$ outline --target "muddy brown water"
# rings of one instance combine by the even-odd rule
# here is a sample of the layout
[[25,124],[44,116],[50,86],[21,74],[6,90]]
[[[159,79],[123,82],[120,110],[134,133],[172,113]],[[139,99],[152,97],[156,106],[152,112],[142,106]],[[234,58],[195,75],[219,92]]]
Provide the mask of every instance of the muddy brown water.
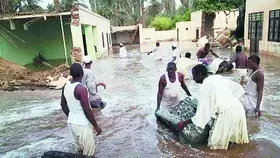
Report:
[[[128,47],[129,51],[129,55],[128,59],[118,59],[118,54],[112,54],[94,63],[93,71],[98,81],[103,81],[108,85],[106,90],[99,88],[99,92],[102,97],[108,104],[106,108],[96,114],[97,120],[103,131],[101,135],[96,137],[97,143],[96,156],[101,157],[134,158],[139,157],[143,158],[174,157],[280,157],[280,108],[279,104],[280,98],[280,64],[279,59],[267,56],[261,56],[262,68],[265,74],[265,89],[264,112],[262,118],[252,118],[247,120],[250,143],[245,145],[232,145],[227,151],[221,150],[214,151],[207,148],[205,144],[194,146],[179,144],[176,136],[168,129],[158,123],[154,115],[156,104],[157,87],[159,78],[165,71],[171,44],[170,42],[166,42],[161,44],[164,49],[164,60],[159,62],[154,62],[153,57],[139,53],[147,51],[153,48],[153,44]],[[45,151],[54,150],[69,152],[73,152],[74,150],[72,139],[66,126],[66,117],[60,108],[60,91],[19,91],[15,92],[0,92],[0,157],[40,157]],[[193,59],[198,45],[188,42],[179,43],[179,47],[182,52],[189,51],[193,54]],[[192,80],[188,80],[187,84],[192,94],[196,97],[199,85],[195,84]],[[225,50],[215,50],[222,56],[227,58],[230,54]],[[182,90],[182,97],[185,95]]]

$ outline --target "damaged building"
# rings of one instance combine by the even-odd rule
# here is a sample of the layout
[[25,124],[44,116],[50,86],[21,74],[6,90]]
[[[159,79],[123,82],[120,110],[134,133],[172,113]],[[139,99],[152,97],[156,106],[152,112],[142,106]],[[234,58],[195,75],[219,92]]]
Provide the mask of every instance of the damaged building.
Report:
[[48,13],[30,14],[23,13],[15,15],[0,16],[0,57],[20,65],[24,65],[32,63],[34,58],[39,54],[48,61],[56,60],[55,62],[59,64],[67,62],[68,64],[74,61],[78,61],[85,55],[90,55],[94,60],[109,50],[112,45],[110,30],[110,21],[107,19],[81,6],[76,6],[68,11]]

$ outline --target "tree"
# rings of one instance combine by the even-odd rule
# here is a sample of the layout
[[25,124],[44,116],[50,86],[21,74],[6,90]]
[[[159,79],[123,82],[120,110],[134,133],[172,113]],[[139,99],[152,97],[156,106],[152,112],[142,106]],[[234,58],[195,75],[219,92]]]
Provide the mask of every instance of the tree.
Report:
[[8,13],[10,9],[10,4],[11,6],[10,1],[11,0],[1,0],[0,3],[0,12],[1,14]]
[[175,15],[176,8],[176,4],[175,0],[162,0],[163,6],[164,4],[165,13],[169,16],[171,17]]
[[173,28],[173,22],[170,18],[166,17],[162,17],[159,16],[155,17],[153,21],[151,23],[151,27],[153,27],[158,31],[165,30],[169,30]]
[[209,13],[219,11],[226,11],[237,8],[243,4],[243,0],[195,0],[194,3],[194,9],[197,10],[201,10],[207,13]]
[[188,8],[189,6],[189,0],[180,0],[181,4],[185,7]]
[[55,7],[54,4],[50,4],[50,2],[47,6],[47,10],[48,12],[52,12],[55,11]]
[[43,10],[44,9],[37,4],[41,1],[39,0],[0,0],[0,12],[1,14],[14,13],[19,11],[20,12],[42,12]]

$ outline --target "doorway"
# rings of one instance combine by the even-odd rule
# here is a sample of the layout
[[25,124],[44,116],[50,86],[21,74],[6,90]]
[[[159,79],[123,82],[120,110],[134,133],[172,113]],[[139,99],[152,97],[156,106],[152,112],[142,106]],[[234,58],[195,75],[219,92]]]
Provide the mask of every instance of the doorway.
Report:
[[177,28],[177,41],[179,41],[179,28]]
[[209,35],[213,37],[214,37],[214,32],[213,28],[214,24],[214,20],[216,16],[216,14],[214,13],[207,13],[209,14],[204,13],[202,17],[202,24],[201,37],[205,36],[206,35],[208,36]]
[[196,28],[196,39],[199,39],[199,28]]
[[86,35],[84,34],[82,34],[83,41],[84,53],[85,56],[88,55],[87,48]]
[[109,54],[110,44],[109,39],[109,35],[110,34],[106,33],[107,42],[107,46],[108,52]]
[[261,13],[255,13],[249,14],[249,22],[248,37],[250,40],[250,55],[258,55],[259,53],[259,41],[262,40],[263,21],[263,12],[259,12]]

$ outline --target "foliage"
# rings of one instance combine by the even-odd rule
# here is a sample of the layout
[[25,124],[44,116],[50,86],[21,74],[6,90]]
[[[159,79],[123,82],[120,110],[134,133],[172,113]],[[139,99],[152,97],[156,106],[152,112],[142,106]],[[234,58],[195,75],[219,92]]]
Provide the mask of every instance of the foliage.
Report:
[[151,27],[153,27],[157,30],[161,31],[162,30],[169,30],[173,28],[173,22],[170,18],[166,17],[156,16],[158,17],[155,17],[153,21],[151,23]]
[[175,15],[173,19],[174,24],[174,26],[176,22],[186,21],[190,21],[191,19],[191,11],[187,9],[184,9],[186,10],[182,13],[180,13],[180,12]]
[[146,13],[150,16],[157,16],[155,15],[161,14],[164,8],[163,4],[159,2],[156,0],[151,0],[150,4],[151,3],[148,7],[147,6]]
[[194,9],[197,10],[201,10],[207,13],[209,13],[219,11],[226,11],[237,8],[243,4],[243,0],[195,0],[194,3]]
[[50,12],[54,11],[55,9],[55,8],[54,4],[48,4],[47,6],[47,10]]
[[[112,25],[117,26],[121,26],[135,24],[139,23],[142,19],[143,16],[144,18],[144,22],[148,22],[149,23],[153,17],[158,16],[165,14],[172,16],[174,16],[175,12],[175,0],[125,0],[127,1],[119,0],[95,0],[96,9],[97,13],[105,17],[111,21]],[[94,0],[91,0],[92,5]],[[145,6],[144,3],[149,5]]]
[[43,10],[44,9],[37,4],[42,0],[0,0],[0,14],[4,14],[20,12],[42,12]]

